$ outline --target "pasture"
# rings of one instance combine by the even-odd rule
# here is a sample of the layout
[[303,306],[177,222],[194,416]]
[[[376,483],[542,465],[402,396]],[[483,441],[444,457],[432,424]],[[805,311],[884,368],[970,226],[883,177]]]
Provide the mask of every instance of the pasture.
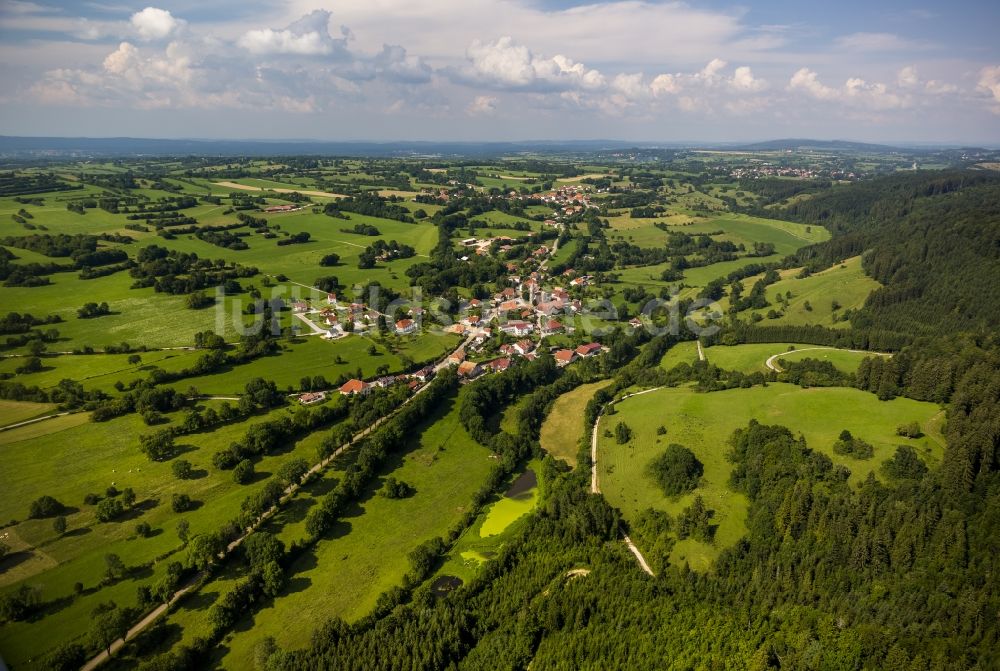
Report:
[[580,446],[580,441],[586,433],[582,420],[586,406],[598,390],[608,386],[611,381],[604,380],[598,382],[582,385],[560,396],[554,403],[541,428],[540,435],[540,443],[543,449],[555,458],[560,459],[575,468],[577,462],[577,456]]
[[[627,519],[632,519],[649,506],[675,516],[691,503],[695,495],[701,495],[708,507],[714,510],[718,528],[712,545],[689,539],[677,543],[671,555],[671,563],[689,562],[692,568],[706,570],[722,548],[732,545],[744,534],[747,503],[744,496],[729,489],[728,478],[733,466],[726,460],[727,442],[733,431],[746,425],[750,419],[787,426],[794,434],[803,434],[810,448],[827,454],[834,462],[850,468],[852,485],[861,482],[893,454],[897,444],[910,444],[930,467],[939,461],[944,447],[939,428],[943,413],[937,405],[899,398],[883,403],[867,392],[845,388],[804,388],[775,382],[767,386],[698,394],[690,388],[667,388],[627,399],[615,404],[616,414],[602,417],[598,464],[601,491],[611,504],[621,509]],[[691,449],[704,465],[704,476],[696,491],[670,500],[645,472],[651,460],[673,441]],[[841,430],[846,429],[875,446],[874,458],[862,461],[833,453],[832,446]],[[633,438],[622,446],[604,435],[604,429],[611,429],[622,421],[633,430]],[[917,420],[926,435],[919,439],[900,438],[895,432],[898,425]],[[656,435],[660,425],[666,429],[665,435]]]

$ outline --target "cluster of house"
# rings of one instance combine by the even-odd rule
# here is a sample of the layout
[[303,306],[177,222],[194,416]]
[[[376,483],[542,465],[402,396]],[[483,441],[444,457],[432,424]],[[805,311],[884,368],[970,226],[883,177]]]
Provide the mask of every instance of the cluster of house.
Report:
[[[461,349],[448,356],[447,363],[457,367],[456,371],[459,377],[468,380],[473,379],[487,373],[498,373],[506,371],[512,364],[513,358],[522,357],[530,361],[538,357],[538,345],[530,339],[522,339],[512,344],[502,344],[499,349],[499,356],[483,363],[469,360],[465,351]],[[599,343],[591,342],[572,349],[565,348],[555,350],[552,354],[558,366],[562,367],[582,358],[589,358],[600,354],[603,348]]]
[[[498,236],[487,238],[468,238],[461,241],[462,246],[471,250],[478,256],[488,256],[494,242],[500,242],[499,251],[504,252],[509,251],[516,240],[509,236]],[[468,257],[463,257],[463,260],[468,260]]]
[[730,176],[738,179],[743,178],[753,179],[763,177],[787,177],[803,179],[810,179],[827,176],[843,179],[854,179],[860,176],[851,171],[836,170],[832,171],[818,170],[807,168],[772,165],[768,163],[759,164],[730,170]]
[[563,214],[568,216],[583,211],[588,208],[597,207],[590,201],[589,194],[590,188],[578,185],[563,186],[555,190],[542,194],[540,198],[543,202],[553,206]]
[[[464,380],[471,380],[487,373],[501,373],[509,369],[515,357],[522,357],[530,361],[538,357],[537,344],[529,339],[522,339],[515,343],[502,345],[499,350],[500,356],[484,362],[477,362],[468,359],[464,348],[450,354],[445,363],[456,368],[457,375]],[[391,375],[380,377],[370,382],[356,378],[348,380],[337,389],[342,396],[367,396],[373,389],[384,388],[397,384],[407,384],[412,392],[435,375],[435,367],[430,365],[408,375]],[[565,348],[556,350],[552,353],[557,365],[561,367],[583,358],[595,357],[602,352],[603,348],[599,343],[591,342],[572,349]],[[324,401],[327,397],[327,391],[305,392],[297,398],[302,405],[310,405]]]
[[263,209],[263,213],[275,213],[295,211],[304,207],[302,205],[286,204],[280,205],[270,206]]

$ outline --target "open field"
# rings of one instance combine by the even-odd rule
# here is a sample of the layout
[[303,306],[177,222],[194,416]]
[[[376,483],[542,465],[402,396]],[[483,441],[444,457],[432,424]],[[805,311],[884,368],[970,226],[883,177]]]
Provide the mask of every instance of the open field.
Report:
[[[677,515],[699,494],[714,512],[718,527],[713,545],[689,539],[677,543],[671,556],[672,563],[687,561],[695,568],[706,570],[721,548],[731,546],[745,531],[746,499],[728,488],[727,482],[732,466],[725,458],[727,441],[734,430],[745,426],[750,420],[785,425],[796,434],[803,433],[810,448],[827,454],[834,462],[851,469],[850,482],[858,484],[894,453],[896,444],[910,443],[930,466],[940,460],[943,446],[939,431],[942,412],[936,405],[900,398],[882,403],[869,393],[847,388],[802,388],[777,382],[767,386],[700,394],[689,388],[668,388],[630,398],[615,405],[617,412],[602,419],[602,429],[612,429],[617,422],[625,422],[634,432],[633,440],[623,446],[602,435],[599,439],[598,467],[602,493],[630,519],[649,506]],[[692,493],[669,500],[645,472],[648,464],[667,444],[677,442],[692,450],[704,465],[702,484]],[[846,429],[875,446],[874,458],[860,462],[834,453],[831,448],[841,430]],[[896,436],[896,426],[917,420],[927,435],[915,440]],[[667,434],[657,437],[656,428],[664,425]]]
[[18,423],[47,414],[55,408],[55,404],[23,402],[4,400],[0,400],[0,426],[4,426]]
[[[492,465],[488,450],[474,443],[459,423],[457,409],[449,404],[415,433],[410,451],[387,466],[383,473],[413,485],[417,492],[407,499],[393,500],[374,494],[381,481],[371,486],[360,504],[313,550],[308,552],[290,568],[291,579],[285,592],[253,617],[253,630],[242,632],[250,623],[236,627],[240,632],[223,643],[228,650],[221,662],[226,668],[246,668],[251,665],[253,644],[265,635],[273,635],[284,649],[307,645],[313,628],[334,616],[353,621],[370,611],[378,595],[398,582],[409,568],[407,553],[421,543],[435,536],[441,536],[459,520]],[[302,626],[290,627],[281,625],[294,620]]]
[[814,345],[786,343],[759,343],[730,346],[717,345],[705,349],[706,358],[710,363],[727,370],[734,370],[746,373],[769,371],[765,363],[771,355],[780,355],[776,363],[780,368],[782,360],[798,361],[807,358],[831,361],[838,369],[848,373],[855,373],[863,358],[878,355],[871,352],[860,352],[831,348],[818,348]]
[[579,443],[586,431],[582,421],[587,404],[598,390],[607,386],[611,381],[601,381],[582,385],[558,398],[554,403],[542,426],[540,434],[540,442],[543,448],[554,457],[563,460],[571,466],[576,466]]
[[[22,583],[42,585],[42,600],[56,604],[41,621],[10,623],[0,630],[0,644],[6,660],[16,668],[28,658],[85,634],[89,626],[89,613],[99,602],[113,600],[122,605],[135,605],[137,585],[151,585],[161,578],[167,562],[154,559],[183,551],[174,528],[181,517],[189,522],[192,536],[217,529],[221,521],[235,517],[245,496],[258,489],[283,462],[299,456],[313,462],[320,433],[315,433],[260,459],[256,464],[257,478],[247,486],[235,483],[230,472],[217,470],[210,461],[215,451],[225,448],[243,436],[249,423],[236,423],[179,438],[181,457],[192,463],[194,477],[180,481],[172,475],[170,462],[150,462],[138,449],[137,435],[150,432],[135,413],[103,423],[86,422],[84,413],[54,419],[0,434],[0,439],[21,438],[3,445],[4,468],[0,472],[0,490],[8,493],[0,501],[0,519],[24,520],[9,530],[23,543],[18,554],[4,561],[16,564],[1,575],[0,590],[5,592]],[[82,502],[87,493],[103,494],[110,485],[133,488],[137,496],[137,507],[117,522],[97,522],[93,507]],[[28,503],[42,494],[51,495],[67,507],[68,532],[60,537],[53,532],[51,519],[26,520]],[[130,576],[103,588],[98,584],[104,572],[104,556],[110,552],[119,555],[126,566],[134,568]],[[174,493],[185,493],[198,503],[195,509],[179,515],[171,510],[170,501]],[[154,533],[148,538],[137,538],[133,530],[137,521],[150,524]],[[286,414],[294,408],[280,409],[251,418],[253,422]],[[73,583],[82,582],[87,591],[80,597],[73,598]],[[20,434],[27,429],[44,432],[36,435]]]
[[697,343],[693,341],[688,342],[681,342],[676,344],[668,350],[662,359],[660,364],[665,370],[669,370],[681,363],[692,364],[698,360]]

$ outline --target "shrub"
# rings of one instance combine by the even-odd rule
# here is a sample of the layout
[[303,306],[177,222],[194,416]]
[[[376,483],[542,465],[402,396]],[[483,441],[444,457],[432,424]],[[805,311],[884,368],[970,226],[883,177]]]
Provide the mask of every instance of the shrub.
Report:
[[60,514],[65,510],[65,506],[51,496],[43,495],[31,503],[29,509],[29,517],[35,519],[55,516]]
[[241,484],[246,484],[253,480],[254,474],[254,463],[248,459],[244,459],[236,465],[236,466],[233,470],[233,478],[236,483]]
[[177,513],[185,512],[192,508],[193,502],[187,494],[175,493],[172,497],[172,510]]

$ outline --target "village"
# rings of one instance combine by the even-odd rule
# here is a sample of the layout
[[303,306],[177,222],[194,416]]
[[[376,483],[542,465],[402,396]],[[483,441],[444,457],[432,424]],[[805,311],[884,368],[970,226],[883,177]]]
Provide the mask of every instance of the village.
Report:
[[[387,332],[400,337],[414,335],[428,327],[465,338],[462,345],[442,361],[408,374],[382,376],[372,380],[350,379],[338,388],[339,393],[347,396],[366,395],[374,389],[397,384],[408,384],[414,391],[444,368],[453,367],[464,383],[485,374],[505,372],[518,357],[530,360],[550,354],[560,368],[581,359],[599,355],[604,350],[599,343],[589,342],[573,347],[545,346],[545,338],[574,333],[573,318],[583,310],[583,303],[565,287],[551,281],[544,268],[555,248],[540,244],[526,262],[535,268],[524,275],[512,274],[507,277],[508,286],[486,299],[471,298],[463,301],[454,320],[443,314],[434,314],[435,320],[425,324],[426,310],[418,304],[399,308],[392,314],[380,312],[362,302],[341,300],[334,292],[316,301],[298,300],[291,304],[293,315],[311,328],[312,334],[330,340]],[[583,289],[593,281],[593,277],[567,269],[556,279],[571,289]],[[326,391],[303,393],[298,400],[306,405],[322,402],[326,397]],[[515,274],[522,266],[510,261],[507,270]]]

